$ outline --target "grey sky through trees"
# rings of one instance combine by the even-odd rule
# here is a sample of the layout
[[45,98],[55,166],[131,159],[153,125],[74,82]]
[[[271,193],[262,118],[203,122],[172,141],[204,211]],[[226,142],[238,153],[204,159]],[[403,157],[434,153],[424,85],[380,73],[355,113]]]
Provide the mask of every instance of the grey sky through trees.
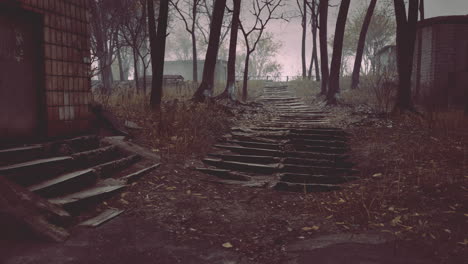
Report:
[[[275,21],[270,24],[267,30],[275,34],[277,40],[283,41],[283,46],[279,60],[283,66],[283,75],[301,75],[301,31],[301,23],[300,19],[295,19],[288,23]],[[425,0],[426,10],[426,17],[429,18],[437,16],[460,15],[468,15],[468,0]],[[329,27],[329,37],[334,31],[334,27],[336,23],[337,7],[330,8]],[[362,3],[368,3],[368,0],[352,0],[351,5],[350,16],[354,9]],[[308,36],[307,45],[307,57],[311,56],[311,36]],[[289,9],[293,9],[297,2],[292,0],[287,0]],[[335,0],[330,1],[335,5],[341,1]],[[379,0],[380,2],[384,0]]]
[[[266,31],[274,34],[274,40],[281,41],[283,45],[278,57],[278,61],[282,66],[282,76],[300,76],[302,71],[301,66],[301,39],[302,35],[301,20],[298,16],[296,19],[291,19],[289,23],[281,20],[273,20],[268,25]],[[425,0],[426,12],[426,19],[437,16],[460,15],[468,15],[468,0]],[[340,0],[330,0],[331,4],[337,6],[329,8],[328,30],[329,38],[333,34]],[[173,22],[174,26],[173,31],[170,35],[168,41],[172,41],[174,45],[181,39],[175,40],[176,34],[186,34],[185,29],[176,27],[178,23],[180,27],[180,21],[175,18]],[[282,10],[290,15],[293,11],[297,13],[297,5],[296,0],[284,0],[285,5]],[[369,0],[351,0],[350,18],[358,6],[364,5],[368,6]],[[312,49],[311,45],[312,43],[310,31],[308,32],[306,49],[308,62],[310,58]],[[251,6],[251,0],[242,0],[243,12]],[[381,4],[385,1],[389,1],[393,6],[393,0],[377,0]],[[177,59],[175,55],[170,53],[168,59]],[[204,50],[200,50],[199,59],[203,57]],[[228,6],[233,4],[228,0]],[[239,52],[242,52],[240,44],[239,47]],[[230,42],[227,37],[226,43]],[[244,18],[249,16],[244,14]]]

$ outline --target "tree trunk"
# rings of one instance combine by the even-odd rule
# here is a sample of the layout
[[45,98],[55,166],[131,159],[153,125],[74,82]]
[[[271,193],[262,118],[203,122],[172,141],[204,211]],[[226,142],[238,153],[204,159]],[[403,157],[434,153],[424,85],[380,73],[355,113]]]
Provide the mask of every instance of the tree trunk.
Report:
[[216,66],[218,50],[219,48],[221,31],[225,8],[226,0],[216,0],[214,4],[213,11],[212,20],[210,28],[210,33],[208,47],[206,54],[205,63],[203,72],[203,76],[201,84],[195,93],[193,97],[194,101],[202,101],[207,97],[205,96],[211,97],[213,93],[214,85],[215,70]]
[[227,82],[225,90],[220,96],[220,98],[226,97],[232,100],[236,100],[235,87],[235,71],[236,59],[237,45],[239,25],[240,21],[239,18],[240,16],[241,0],[234,0],[234,7],[231,28],[230,42],[229,51],[228,63]]
[[327,28],[328,12],[328,8],[329,0],[320,0],[319,7],[319,25],[320,29],[319,33],[320,45],[321,72],[321,95],[327,95],[327,88],[329,76],[328,55],[328,43]]
[[195,29],[196,28],[192,27],[192,34],[191,32],[192,38],[192,58],[193,70],[193,74],[192,78],[194,82],[198,82],[198,61],[197,56],[198,58],[197,51],[197,45],[196,40]]
[[150,104],[153,109],[160,109],[163,93],[162,85],[163,85],[164,62],[165,56],[166,41],[167,33],[167,23],[169,10],[168,5],[170,0],[160,0],[159,12],[157,29],[156,33],[156,28],[154,14],[154,5],[153,0],[148,0],[148,8],[150,35],[150,41],[152,66],[152,84]]
[[320,81],[320,68],[318,62],[317,40],[317,29],[318,25],[317,24],[317,20],[316,5],[315,0],[312,1],[311,19],[312,23],[311,22],[312,42],[312,46],[313,44],[312,51],[311,64],[309,70],[309,74],[311,77],[312,73],[312,69],[314,63],[315,65],[315,69],[316,81]]
[[123,67],[123,62],[121,54],[121,49],[120,46],[117,50],[117,56],[119,72],[119,80],[121,81],[126,81]]
[[198,3],[197,0],[193,0],[192,17],[193,18],[191,31],[192,43],[192,54],[193,72],[193,76],[192,78],[194,82],[198,83],[198,63],[197,46],[196,33],[195,35],[196,25],[196,20]]
[[406,16],[406,12],[404,0],[394,0],[395,12],[397,24],[397,35],[396,39],[397,45],[397,66],[399,78],[399,84],[395,108],[396,112],[407,110],[414,111],[411,95],[411,78],[413,67],[413,62],[418,16],[418,0],[409,0],[408,19]]
[[370,4],[365,17],[361,30],[359,38],[358,43],[355,59],[355,62],[352,75],[352,80],[351,89],[355,89],[359,86],[360,78],[361,67],[363,54],[366,41],[366,38],[369,26],[376,6],[377,0],[371,0]]
[[135,50],[133,50],[133,54],[134,68],[134,79],[136,92],[138,95],[139,91],[139,81],[138,64],[138,55],[137,55]]
[[339,83],[342,58],[343,43],[347,17],[349,9],[350,4],[350,0],[342,0],[340,6],[336,27],[334,40],[333,53],[331,65],[329,84],[327,95],[327,104],[332,105],[336,104],[336,99],[335,94],[340,91]]
[[303,79],[306,79],[307,75],[306,56],[306,46],[307,26],[307,0],[304,0],[303,2],[302,31],[302,55],[301,53],[302,59],[302,75]]
[[250,54],[249,51],[246,55],[245,62],[243,78],[243,84],[242,95],[242,99],[244,102],[247,101],[248,93],[248,78],[249,64]]
[[[415,95],[416,101],[419,97],[421,84],[421,79],[422,49],[422,30],[417,31],[417,39],[418,37],[417,44],[417,56],[416,61],[417,59],[416,72],[416,88]],[[420,16],[420,21],[421,21],[425,19],[425,15],[424,0],[420,0],[419,12]]]

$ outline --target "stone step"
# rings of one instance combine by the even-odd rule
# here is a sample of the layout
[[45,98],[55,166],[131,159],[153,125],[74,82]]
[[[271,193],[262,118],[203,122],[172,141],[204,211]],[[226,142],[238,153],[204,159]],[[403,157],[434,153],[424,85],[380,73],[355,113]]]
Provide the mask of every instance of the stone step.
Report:
[[112,179],[108,179],[101,182],[97,185],[87,189],[74,193],[52,199],[48,199],[50,203],[62,206],[68,206],[75,205],[82,202],[98,199],[106,196],[116,192],[125,188],[125,185],[119,181]]
[[46,181],[39,183],[27,188],[31,191],[39,194],[45,197],[51,197],[65,194],[70,192],[77,191],[87,186],[95,184],[97,177],[93,169],[85,169],[64,174]]
[[278,157],[266,156],[244,155],[234,155],[224,154],[210,153],[209,156],[215,157],[226,161],[247,162],[251,162],[261,164],[265,164],[280,163],[282,159]]
[[249,163],[229,161],[225,161],[221,159],[216,159],[207,158],[203,159],[204,163],[218,168],[225,169],[234,170],[244,172],[250,172],[260,174],[272,174],[276,172],[281,168],[281,164],[276,163],[272,164],[265,164]]
[[74,159],[70,156],[64,156],[60,157],[56,157],[43,159],[39,159],[20,163],[8,165],[6,166],[0,167],[0,174],[14,174],[23,172],[34,169],[36,171],[42,171],[43,168],[51,166],[55,167],[58,166],[65,167],[70,164]]
[[148,173],[153,170],[154,170],[159,167],[160,167],[161,163],[157,163],[142,169],[138,171],[127,175],[121,178],[123,180],[128,184],[129,183],[131,183],[138,179],[147,173]]
[[19,163],[37,159],[42,158],[44,154],[44,149],[43,145],[30,145],[32,146],[27,146],[11,148],[7,149],[0,149],[0,165],[5,165],[15,163]]
[[96,216],[85,221],[79,224],[79,226],[93,227],[97,227],[105,223],[118,216],[124,212],[124,210],[121,210],[112,208],[103,211]]

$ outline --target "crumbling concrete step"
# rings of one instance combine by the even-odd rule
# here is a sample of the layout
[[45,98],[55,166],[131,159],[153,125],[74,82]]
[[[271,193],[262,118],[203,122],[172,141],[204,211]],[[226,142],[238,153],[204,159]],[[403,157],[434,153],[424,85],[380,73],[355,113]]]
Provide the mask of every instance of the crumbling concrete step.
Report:
[[91,188],[78,192],[55,198],[49,200],[50,203],[63,206],[68,206],[79,202],[83,202],[92,199],[97,199],[103,196],[111,194],[125,188],[125,185],[114,180],[115,181],[104,181],[100,183],[102,185],[95,186]]
[[246,162],[251,162],[261,164],[268,164],[277,163],[281,162],[281,158],[277,157],[267,156],[244,155],[234,155],[224,154],[210,153],[209,156],[216,157],[223,160],[227,161]]
[[74,160],[75,164],[76,164],[80,167],[87,167],[110,161],[120,156],[122,154],[118,150],[117,146],[112,145],[87,151],[83,152],[76,153],[71,155]]
[[238,146],[220,145],[215,145],[214,147],[218,148],[232,151],[232,152],[241,154],[250,155],[269,156],[280,157],[284,155],[283,151],[267,149],[253,148],[242,147]]
[[93,168],[97,175],[101,178],[107,178],[113,176],[111,175],[117,171],[118,171],[127,167],[141,159],[141,156],[137,155],[131,155],[126,157],[95,166]]
[[107,209],[96,216],[83,222],[78,225],[80,226],[93,227],[97,227],[107,222],[123,213],[126,210],[112,209]]
[[244,172],[251,172],[261,174],[272,174],[276,172],[280,169],[282,165],[277,163],[273,164],[267,164],[247,163],[241,162],[225,161],[221,159],[216,159],[206,158],[202,160],[206,164],[219,168],[239,171]]
[[147,173],[159,167],[161,164],[158,163],[140,170],[136,172],[130,174],[123,177],[121,178],[127,183],[131,183],[138,179]]
[[279,150],[282,148],[282,144],[274,143],[266,143],[256,142],[237,140],[229,140],[225,142],[231,144],[236,144],[241,146],[255,148],[266,149]]
[[0,173],[4,173],[7,174],[16,172],[28,169],[36,168],[38,169],[45,166],[49,166],[53,165],[62,164],[73,160],[74,159],[70,156],[65,156],[61,157],[57,157],[42,159],[34,160],[26,162],[15,164],[0,167]]
[[5,165],[7,164],[23,162],[41,158],[44,154],[44,147],[41,145],[32,145],[30,146],[18,147],[14,148],[4,149],[0,149],[0,165]]
[[49,197],[52,195],[58,195],[63,194],[71,190],[75,189],[80,189],[91,183],[95,183],[97,177],[93,169],[85,169],[64,174],[49,180],[40,183],[27,188],[31,191],[43,195],[41,196]]

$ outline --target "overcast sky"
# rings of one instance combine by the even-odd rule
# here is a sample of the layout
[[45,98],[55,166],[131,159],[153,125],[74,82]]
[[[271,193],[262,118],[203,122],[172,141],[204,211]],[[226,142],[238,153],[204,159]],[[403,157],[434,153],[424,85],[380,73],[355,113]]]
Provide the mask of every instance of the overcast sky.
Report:
[[[301,51],[301,37],[302,31],[299,18],[288,23],[282,22],[273,22],[268,26],[267,30],[273,32],[277,38],[279,40],[283,42],[283,47],[279,60],[283,66],[283,75],[301,75],[301,59],[300,55]],[[439,16],[458,15],[468,15],[468,0],[425,0],[426,10],[426,16],[427,18]],[[337,8],[332,8],[330,11],[329,24],[329,35],[334,34],[333,30],[336,19]],[[351,0],[352,6],[350,12],[363,2],[367,3],[369,0]],[[284,0],[293,8],[295,4],[296,0]],[[307,49],[309,52],[307,61],[310,61],[310,38],[309,36]],[[332,0],[332,2],[337,3],[337,0]],[[246,0],[242,2],[247,2],[252,0]]]

